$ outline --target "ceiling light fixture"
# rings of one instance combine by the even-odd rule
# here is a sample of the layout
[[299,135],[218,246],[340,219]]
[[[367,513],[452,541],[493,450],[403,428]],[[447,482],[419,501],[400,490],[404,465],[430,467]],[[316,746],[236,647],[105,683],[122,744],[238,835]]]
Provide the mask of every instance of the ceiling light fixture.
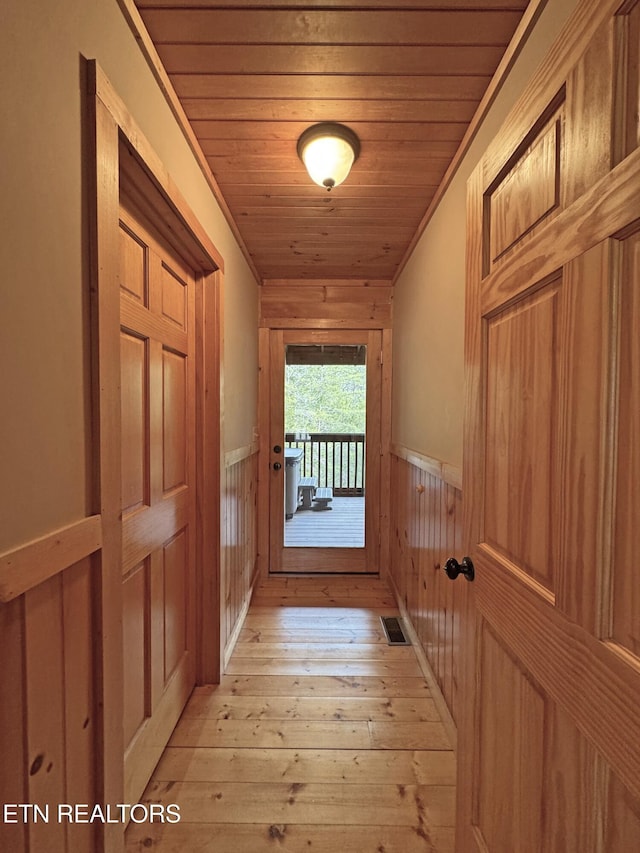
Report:
[[357,136],[350,128],[336,122],[322,122],[307,128],[301,135],[297,144],[297,152],[313,181],[329,191],[343,182],[348,175],[353,164],[360,154],[360,142]]

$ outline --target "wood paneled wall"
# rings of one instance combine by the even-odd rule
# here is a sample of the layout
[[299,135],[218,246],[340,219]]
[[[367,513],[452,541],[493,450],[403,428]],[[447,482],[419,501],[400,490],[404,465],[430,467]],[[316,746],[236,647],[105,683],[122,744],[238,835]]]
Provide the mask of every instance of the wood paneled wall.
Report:
[[258,464],[257,445],[252,445],[226,454],[222,496],[221,555],[221,594],[222,598],[221,645],[223,652],[223,669],[228,661],[248,608],[252,590],[256,578],[257,556],[257,486]]
[[16,823],[0,821],[0,849],[14,853],[95,849],[95,825],[58,823],[57,803],[97,803],[100,799],[96,786],[96,741],[99,724],[94,686],[96,621],[94,600],[97,556],[88,554],[71,565],[58,568],[63,553],[72,553],[79,546],[74,525],[66,535],[57,533],[0,558],[0,576],[5,576],[9,565],[19,562],[28,578],[47,570],[48,562],[37,555],[33,564],[28,555],[41,551],[47,540],[53,566],[47,579],[13,597],[4,596],[0,608],[0,756],[0,801],[4,804],[37,804],[42,808],[50,804],[49,822],[34,819],[34,815],[15,814]]
[[356,329],[390,328],[392,317],[392,288],[389,281],[357,279],[336,280],[322,279],[307,280],[284,279],[265,281],[260,293],[260,326],[270,328],[311,328]]
[[462,494],[458,470],[394,445],[391,457],[391,511],[390,574],[440,688],[454,722],[458,716],[460,672],[460,617],[466,601],[467,582],[461,577],[452,583],[442,569],[449,555],[461,560]]
[[[447,1],[394,4],[377,0],[313,3],[290,0],[208,3],[203,0],[118,0],[176,115],[191,123],[184,135],[201,145],[200,166],[215,173],[227,204],[262,277],[393,276],[428,206],[450,175],[450,161],[462,140],[465,151],[522,45],[543,0],[476,0],[472,4]],[[348,179],[336,193],[321,192],[309,179],[296,154],[296,141],[308,125],[328,115],[346,120],[363,141],[361,153]]]

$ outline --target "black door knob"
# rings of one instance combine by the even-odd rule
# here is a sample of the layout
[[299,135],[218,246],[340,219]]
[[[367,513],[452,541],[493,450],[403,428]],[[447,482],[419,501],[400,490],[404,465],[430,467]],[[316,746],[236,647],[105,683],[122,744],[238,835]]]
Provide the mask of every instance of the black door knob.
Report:
[[275,445],[273,449],[274,453],[278,454],[281,453],[282,449],[280,445]]
[[278,471],[282,468],[281,463],[277,462],[276,461],[273,465],[273,469],[277,471]]
[[451,580],[455,580],[461,573],[467,581],[473,581],[475,576],[475,572],[472,560],[468,557],[464,557],[460,565],[456,559],[452,557],[445,562],[444,571]]

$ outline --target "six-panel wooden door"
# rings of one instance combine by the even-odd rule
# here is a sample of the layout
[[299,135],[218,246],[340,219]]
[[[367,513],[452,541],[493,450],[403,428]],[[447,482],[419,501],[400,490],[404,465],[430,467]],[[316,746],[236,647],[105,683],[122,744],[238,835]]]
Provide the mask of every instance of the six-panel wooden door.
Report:
[[194,275],[185,262],[137,212],[125,195],[121,195],[120,231],[122,512],[123,522],[122,574],[124,669],[125,802],[137,802],[194,686],[195,502]]
[[583,1],[572,26],[475,172],[469,184],[469,240],[466,343],[468,419],[465,434],[464,491],[469,544],[476,571],[466,623],[468,653],[460,744],[458,852],[463,853],[566,853],[571,850],[616,853],[640,849],[640,591],[634,545],[640,511],[640,156],[638,145],[638,72],[640,7],[629,3],[616,15],[616,3]]

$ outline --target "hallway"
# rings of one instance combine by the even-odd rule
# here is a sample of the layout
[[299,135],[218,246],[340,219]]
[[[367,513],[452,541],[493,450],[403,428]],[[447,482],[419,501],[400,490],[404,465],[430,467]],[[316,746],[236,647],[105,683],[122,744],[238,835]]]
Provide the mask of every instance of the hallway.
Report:
[[258,853],[275,850],[323,853],[447,853],[453,851],[455,787],[455,758],[412,647],[388,647],[379,616],[398,614],[389,589],[377,579],[337,576],[308,578],[284,577],[270,580],[257,590],[227,670],[219,687],[196,688],[145,793],[144,801],[180,804],[181,823],[130,826],[126,850],[168,853]]

